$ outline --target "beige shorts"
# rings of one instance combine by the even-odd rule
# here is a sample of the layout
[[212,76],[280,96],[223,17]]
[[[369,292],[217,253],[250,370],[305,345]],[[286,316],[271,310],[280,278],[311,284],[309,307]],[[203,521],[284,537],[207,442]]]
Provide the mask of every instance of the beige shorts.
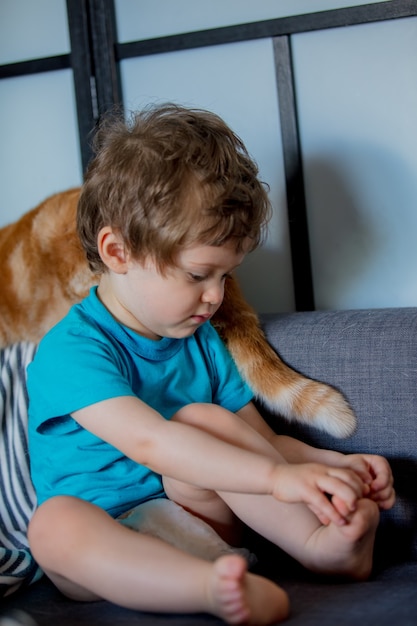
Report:
[[257,558],[245,548],[235,548],[226,543],[221,538],[207,523],[188,512],[171,500],[164,498],[159,498],[142,503],[121,515],[117,520],[122,524],[138,532],[156,537],[169,544],[174,546],[183,551],[208,561],[214,561],[224,554],[237,553],[242,555],[253,566]]

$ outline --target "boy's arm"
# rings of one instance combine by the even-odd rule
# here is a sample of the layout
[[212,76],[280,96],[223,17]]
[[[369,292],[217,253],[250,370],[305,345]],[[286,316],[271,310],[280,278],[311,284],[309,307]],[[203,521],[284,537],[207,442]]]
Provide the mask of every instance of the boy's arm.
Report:
[[[222,489],[229,491],[260,493],[272,493],[273,477],[277,464],[271,459],[251,451],[242,450],[199,429],[173,420],[166,420],[160,414],[138,398],[131,396],[122,396],[103,401],[74,412],[72,416],[79,424],[100,438],[108,442],[134,461],[151,469],[157,473],[186,482],[192,482],[206,489]],[[239,476],[232,469],[241,463],[243,475]]]
[[[363,491],[363,483],[351,470],[335,468],[317,464],[291,466],[282,461],[233,445],[195,427],[172,420],[166,420],[157,412],[137,398],[130,396],[125,396],[102,401],[73,413],[74,419],[84,427],[120,450],[130,458],[160,474],[210,490],[257,494],[269,494],[284,502],[305,502],[316,514],[337,524],[344,524],[347,512],[354,509],[356,501]],[[334,494],[347,505],[341,511],[326,498],[325,493]]]
[[259,413],[253,403],[249,403],[237,413],[241,418],[260,434],[290,463],[319,463],[352,469],[357,472],[364,482],[370,486],[370,492],[369,497],[376,501],[381,509],[388,509],[393,506],[395,499],[395,493],[393,487],[393,479],[390,467],[386,459],[378,455],[366,454],[343,454],[336,451],[315,448],[303,442],[291,437],[277,434],[272,430]]
[[242,419],[261,435],[290,463],[302,463],[313,462],[338,465],[344,455],[335,451],[318,449],[292,437],[277,434],[273,430],[267,423],[260,414],[253,403],[249,403],[239,411],[237,413]]

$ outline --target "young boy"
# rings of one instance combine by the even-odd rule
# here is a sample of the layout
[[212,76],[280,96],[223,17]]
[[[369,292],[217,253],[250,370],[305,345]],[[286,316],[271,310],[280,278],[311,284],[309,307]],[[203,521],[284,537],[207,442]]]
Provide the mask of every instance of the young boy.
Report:
[[209,321],[222,302],[225,279],[258,244],[270,212],[267,193],[257,177],[257,170],[241,142],[220,118],[208,112],[167,105],[137,113],[130,125],[116,119],[97,133],[97,154],[88,171],[78,208],[78,231],[91,267],[100,277],[99,285],[44,338],[29,372],[31,468],[39,505],[29,527],[29,541],[35,558],[56,586],[66,595],[77,600],[107,599],[123,606],[146,611],[211,612],[229,623],[269,624],[284,619],[289,612],[286,593],[269,580],[247,572],[245,559],[232,553],[212,563],[183,552],[154,537],[135,532],[121,521],[132,509],[151,499],[168,497],[207,522],[230,543],[237,543],[239,519],[278,545],[312,570],[362,579],[370,575],[374,538],[380,510],[394,505],[392,475],[385,459],[372,455],[346,455],[316,449],[271,431],[252,403],[252,393],[242,381],[230,357]]

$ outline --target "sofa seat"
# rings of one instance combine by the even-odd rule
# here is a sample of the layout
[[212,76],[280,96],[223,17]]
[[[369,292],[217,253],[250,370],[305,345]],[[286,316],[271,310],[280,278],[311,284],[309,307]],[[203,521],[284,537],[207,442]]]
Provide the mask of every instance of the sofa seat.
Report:
[[[255,570],[278,582],[289,592],[292,613],[286,623],[292,626],[416,626],[417,620],[417,308],[396,309],[295,313],[268,315],[261,320],[269,341],[287,363],[307,376],[326,382],[342,391],[357,415],[357,429],[351,437],[341,440],[308,426],[288,423],[278,416],[265,413],[266,418],[277,431],[298,437],[316,446],[337,449],[343,452],[365,452],[382,454],[391,461],[398,500],[393,509],[382,513],[376,541],[374,571],[369,581],[356,583],[325,579],[309,573],[278,549],[249,532],[246,544],[259,556]],[[210,615],[171,615],[149,614],[122,609],[107,602],[79,603],[66,599],[44,577],[29,585],[24,585],[3,600],[1,611],[6,615],[18,609],[30,616],[38,626],[116,626],[199,625],[222,623]]]

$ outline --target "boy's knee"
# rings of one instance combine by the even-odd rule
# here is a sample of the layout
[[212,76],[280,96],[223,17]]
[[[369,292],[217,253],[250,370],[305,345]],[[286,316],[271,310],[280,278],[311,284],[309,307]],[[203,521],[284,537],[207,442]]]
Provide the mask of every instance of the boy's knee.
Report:
[[35,559],[41,561],[48,553],[48,551],[54,552],[56,550],[64,549],[68,542],[69,530],[73,535],[76,530],[76,517],[75,512],[77,499],[69,496],[56,496],[46,501],[38,507],[29,523],[27,534],[30,548],[33,554]]

